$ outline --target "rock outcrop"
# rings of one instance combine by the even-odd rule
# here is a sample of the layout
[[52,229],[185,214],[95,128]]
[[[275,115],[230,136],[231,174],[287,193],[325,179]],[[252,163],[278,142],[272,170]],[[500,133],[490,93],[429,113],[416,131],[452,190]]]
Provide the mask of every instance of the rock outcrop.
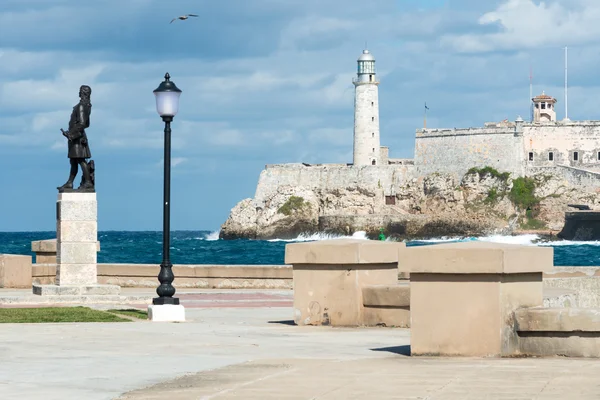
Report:
[[564,223],[564,214],[570,203],[587,204],[592,208],[600,203],[600,198],[596,192],[572,186],[561,175],[541,174],[515,180],[490,168],[472,170],[459,180],[454,175],[435,173],[419,179],[413,178],[406,179],[390,194],[389,188],[383,188],[380,184],[365,185],[351,184],[316,186],[285,184],[277,185],[260,199],[244,199],[233,208],[227,221],[222,225],[220,237],[225,239],[244,238],[258,239],[293,238],[302,233],[326,232],[344,234],[351,234],[357,231],[365,231],[374,238],[382,227],[387,235],[403,239],[420,239],[447,236],[477,236],[493,234],[509,234],[518,229],[541,229],[559,231]]

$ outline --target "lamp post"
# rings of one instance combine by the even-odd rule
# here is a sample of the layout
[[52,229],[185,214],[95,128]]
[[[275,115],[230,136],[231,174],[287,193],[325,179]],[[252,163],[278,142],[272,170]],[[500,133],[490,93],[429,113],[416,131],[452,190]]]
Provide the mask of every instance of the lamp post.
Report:
[[153,299],[153,305],[179,305],[179,299],[172,296],[175,294],[175,288],[171,285],[174,279],[174,275],[172,271],[172,264],[170,260],[170,180],[171,158],[171,129],[170,125],[178,111],[179,103],[179,98],[182,91],[176,87],[174,83],[170,81],[170,75],[166,72],[164,81],[153,92],[156,98],[156,107],[158,112],[165,124],[164,135],[164,175],[163,228],[163,257],[158,278],[160,284],[156,291],[159,297]]

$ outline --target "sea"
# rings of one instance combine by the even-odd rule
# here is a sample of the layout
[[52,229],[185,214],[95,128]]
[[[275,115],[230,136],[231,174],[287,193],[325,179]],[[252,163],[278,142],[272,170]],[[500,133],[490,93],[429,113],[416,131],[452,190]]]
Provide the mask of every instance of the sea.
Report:
[[[290,240],[275,239],[271,240],[219,240],[219,231],[172,231],[171,236],[171,260],[173,264],[264,264],[279,265],[284,264],[285,245],[289,243],[336,239],[346,237],[324,234],[302,235]],[[446,238],[406,242],[407,246],[433,246],[440,243],[471,241],[480,241],[517,244],[531,246],[548,246],[554,248],[554,266],[600,266],[600,242],[556,241],[543,241],[536,235],[532,235]],[[141,263],[160,264],[162,257],[162,232],[107,231],[97,233],[101,248],[98,257],[98,263]],[[56,238],[56,232],[0,232],[0,254],[15,254],[34,255],[31,251],[31,241]],[[356,232],[351,238],[367,240],[365,232]]]

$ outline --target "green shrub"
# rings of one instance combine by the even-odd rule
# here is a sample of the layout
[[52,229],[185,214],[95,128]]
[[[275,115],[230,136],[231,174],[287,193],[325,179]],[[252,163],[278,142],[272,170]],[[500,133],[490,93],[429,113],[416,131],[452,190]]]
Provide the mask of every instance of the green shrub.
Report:
[[278,212],[286,216],[290,216],[293,212],[301,210],[305,205],[309,205],[302,197],[296,196],[291,196],[278,210]]
[[511,174],[508,172],[501,173],[491,167],[487,166],[483,168],[474,167],[468,170],[467,174],[478,174],[481,180],[488,174],[495,178],[496,178],[504,182],[506,182]]
[[499,198],[499,193],[498,193],[496,188],[491,188],[488,192],[487,198],[484,201],[484,203],[488,204],[492,204],[497,202]]
[[509,198],[513,203],[516,206],[522,210],[530,210],[534,207],[538,205],[540,200],[534,196],[535,186],[535,182],[533,178],[527,177],[520,177],[512,181],[514,182],[511,190],[509,194]]
[[536,230],[543,229],[547,228],[547,227],[546,223],[540,220],[533,218],[529,219],[528,219],[526,223],[522,224],[521,227],[523,229]]

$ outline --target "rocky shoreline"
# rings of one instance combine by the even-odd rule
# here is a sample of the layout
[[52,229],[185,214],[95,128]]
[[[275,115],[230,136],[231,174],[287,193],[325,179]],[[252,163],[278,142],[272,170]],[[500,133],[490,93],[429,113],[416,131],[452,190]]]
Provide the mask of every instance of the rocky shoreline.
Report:
[[459,180],[451,175],[435,173],[419,179],[412,179],[399,188],[393,197],[385,195],[382,189],[351,186],[317,189],[291,185],[280,185],[268,197],[260,201],[245,198],[232,209],[228,219],[221,227],[220,239],[293,239],[302,234],[308,235],[318,233],[349,235],[364,230],[369,238],[376,239],[382,228],[385,236],[400,240],[420,240],[444,237],[465,237],[514,234],[518,232],[534,232],[538,235],[556,240],[556,233],[563,228],[565,212],[569,210],[568,204],[585,204],[593,208],[600,203],[597,192],[570,185],[568,181],[559,175],[539,174],[530,177],[512,179],[508,173],[501,173],[488,167],[480,169],[473,168]]

